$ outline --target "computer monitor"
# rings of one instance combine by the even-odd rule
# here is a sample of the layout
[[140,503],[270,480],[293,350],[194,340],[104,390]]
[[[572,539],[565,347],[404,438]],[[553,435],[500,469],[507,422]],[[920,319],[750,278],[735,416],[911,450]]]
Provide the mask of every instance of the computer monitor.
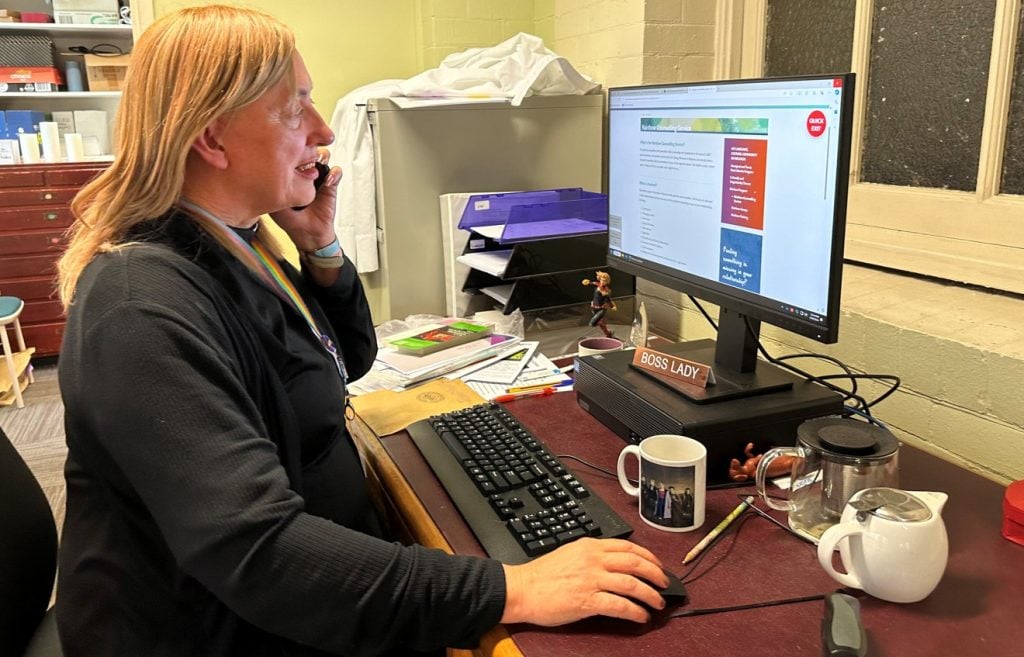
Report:
[[709,354],[706,347],[684,357],[714,365],[718,389],[700,393],[703,401],[788,388],[795,377],[757,359],[757,338],[762,321],[825,343],[836,342],[838,333],[854,84],[854,73],[612,88],[608,93],[609,266],[717,304],[720,308],[717,344]]

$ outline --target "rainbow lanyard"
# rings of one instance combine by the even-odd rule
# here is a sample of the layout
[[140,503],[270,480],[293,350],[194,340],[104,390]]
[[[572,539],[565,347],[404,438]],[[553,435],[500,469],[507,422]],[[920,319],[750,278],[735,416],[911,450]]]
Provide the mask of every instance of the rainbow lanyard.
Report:
[[250,271],[259,272],[261,282],[301,315],[316,338],[332,358],[344,383],[348,381],[347,372],[341,355],[329,335],[320,331],[306,303],[291,281],[284,272],[279,262],[267,251],[265,246],[257,239],[250,243],[216,216],[191,202],[181,199],[177,203],[188,210],[201,215],[208,220],[224,235],[241,247],[242,258]]

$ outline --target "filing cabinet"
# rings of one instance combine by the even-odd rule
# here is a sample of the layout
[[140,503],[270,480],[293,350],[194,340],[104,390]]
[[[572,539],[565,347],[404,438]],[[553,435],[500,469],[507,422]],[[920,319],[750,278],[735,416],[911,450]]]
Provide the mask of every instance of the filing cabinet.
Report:
[[20,318],[26,344],[36,348],[36,356],[50,356],[59,354],[65,320],[56,290],[56,264],[66,245],[66,230],[74,220],[68,205],[80,188],[106,167],[106,163],[84,162],[6,166],[0,167],[0,294],[20,297],[26,304]]

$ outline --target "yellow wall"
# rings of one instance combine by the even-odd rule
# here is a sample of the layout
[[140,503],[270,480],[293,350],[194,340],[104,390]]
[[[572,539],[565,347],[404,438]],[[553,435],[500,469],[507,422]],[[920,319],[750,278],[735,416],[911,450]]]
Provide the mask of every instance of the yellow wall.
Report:
[[[321,113],[329,120],[337,100],[350,90],[370,82],[390,78],[407,78],[419,72],[421,59],[413,1],[408,0],[376,0],[369,2],[358,0],[307,0],[301,3],[283,0],[250,0],[235,2],[221,0],[223,4],[233,4],[261,9],[279,18],[294,30],[299,48],[314,82],[314,97]],[[154,0],[154,13],[158,17],[181,7],[213,4],[186,0]]]

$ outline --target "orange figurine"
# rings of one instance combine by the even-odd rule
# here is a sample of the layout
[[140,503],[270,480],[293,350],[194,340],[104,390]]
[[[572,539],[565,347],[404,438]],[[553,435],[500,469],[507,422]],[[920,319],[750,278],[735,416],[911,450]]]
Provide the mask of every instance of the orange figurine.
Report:
[[[747,443],[744,452],[748,458],[742,463],[737,459],[732,459],[730,463],[729,474],[731,480],[737,482],[743,482],[754,478],[759,463],[763,455],[753,455],[753,443]],[[790,456],[780,456],[772,462],[766,474],[767,479],[782,476],[790,472],[794,458]]]

